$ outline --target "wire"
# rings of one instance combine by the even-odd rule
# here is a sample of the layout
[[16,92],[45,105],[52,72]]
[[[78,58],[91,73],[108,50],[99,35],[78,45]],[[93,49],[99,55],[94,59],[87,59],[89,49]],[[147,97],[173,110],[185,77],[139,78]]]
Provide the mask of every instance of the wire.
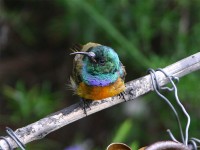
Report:
[[[3,139],[5,141],[9,148],[9,150],[13,150],[11,146],[6,138],[2,136],[0,136],[0,139]],[[1,146],[0,149],[1,150],[2,150]]]
[[[163,95],[159,92],[159,89],[164,89],[164,90],[168,89],[170,92],[172,89],[173,88],[168,88],[164,87],[166,88],[162,87],[162,88],[159,86],[155,71],[152,69],[148,69],[149,74],[150,73],[152,81],[152,84],[155,92],[166,102],[173,111],[175,115],[176,119],[178,123],[179,128],[182,140],[183,141],[184,141],[184,137],[182,128],[180,120],[178,114],[176,110],[169,100]],[[177,141],[174,137],[173,134],[170,132],[169,136],[174,138],[171,139]]]
[[[20,148],[22,149],[20,150],[25,150],[25,146],[19,139],[16,134],[11,128],[7,127],[6,126],[6,131],[8,135],[9,135],[11,139],[13,139],[18,146]],[[0,139],[4,140],[8,146],[9,150],[13,150],[13,149],[7,138],[3,136],[0,136]],[[2,147],[0,147],[0,150],[2,150]]]
[[[165,100],[165,101],[170,107],[173,111],[176,117],[178,124],[182,140],[182,142],[192,150],[196,150],[200,147],[196,145],[198,144],[196,143],[200,144],[200,140],[196,138],[190,138],[190,140],[188,140],[189,134],[189,129],[191,120],[189,115],[188,113],[180,101],[179,97],[178,96],[178,90],[175,84],[176,83],[180,80],[179,79],[178,77],[170,76],[163,70],[160,68],[159,68],[155,70],[163,73],[169,80],[172,85],[172,87],[171,88],[166,86],[164,87],[160,87],[158,83],[158,80],[156,76],[156,72],[152,69],[148,69],[148,71],[150,74],[152,81],[153,88],[156,93],[163,99]],[[180,107],[187,118],[187,122],[185,130],[185,136],[183,135],[183,131],[180,120],[178,114],[176,110],[169,100],[163,95],[158,91],[161,90],[167,90],[171,92],[174,91],[174,94],[176,101]],[[174,136],[173,136],[172,132],[168,129],[167,131],[169,135],[172,140],[178,142]]]
[[173,86],[175,94],[175,98],[178,104],[181,108],[183,112],[187,118],[187,123],[185,131],[185,138],[184,143],[187,147],[188,141],[188,135],[190,123],[191,121],[189,120],[191,120],[189,115],[184,107],[180,101],[178,95],[178,90],[175,84],[172,79],[173,78],[175,77],[170,76],[160,68],[158,68],[157,71],[159,71],[163,73],[164,75],[165,73],[166,78],[167,76]]

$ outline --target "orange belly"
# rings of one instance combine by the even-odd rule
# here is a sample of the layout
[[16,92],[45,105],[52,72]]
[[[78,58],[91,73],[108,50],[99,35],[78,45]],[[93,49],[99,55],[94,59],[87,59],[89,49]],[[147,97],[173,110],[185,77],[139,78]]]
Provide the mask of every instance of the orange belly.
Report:
[[77,94],[81,97],[86,99],[95,100],[100,100],[105,98],[114,96],[124,91],[125,89],[124,81],[120,78],[117,78],[119,79],[115,82],[107,86],[102,87],[98,86],[89,86],[85,84],[82,82],[80,83],[78,88],[77,90]]

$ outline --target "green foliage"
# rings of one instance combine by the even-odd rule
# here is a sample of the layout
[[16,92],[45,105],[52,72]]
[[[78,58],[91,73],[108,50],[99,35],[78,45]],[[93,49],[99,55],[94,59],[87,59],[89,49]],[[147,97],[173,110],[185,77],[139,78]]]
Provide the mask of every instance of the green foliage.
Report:
[[180,79],[180,83],[177,85],[179,89],[180,96],[184,101],[192,103],[190,104],[192,105],[198,105],[199,103],[199,96],[197,96],[200,89],[200,85],[198,83],[199,78],[198,73],[193,73]]
[[15,122],[23,122],[27,123],[41,118],[53,112],[58,107],[59,101],[58,97],[58,93],[54,92],[52,92],[50,84],[48,82],[44,82],[41,86],[42,87],[36,86],[34,86],[30,88],[31,89],[26,88],[25,83],[19,80],[16,84],[15,88],[13,88],[9,86],[5,86],[3,89],[3,94],[7,99],[9,103],[9,106],[11,110],[11,120]]
[[131,138],[130,134],[135,134],[132,132],[134,127],[133,122],[131,119],[126,119],[118,128],[116,131],[114,136],[112,140],[113,143],[125,143],[131,147],[132,149],[133,150],[138,150],[139,146],[137,140],[133,141],[135,140],[130,140],[130,136]]
[[120,142],[125,140],[127,136],[130,132],[131,130],[132,124],[131,120],[127,119],[129,120],[126,120],[122,123],[117,131],[117,132],[114,138],[113,139],[114,143],[115,142],[121,141]]
[[[146,65],[149,63],[148,61],[142,53],[122,34],[117,29],[112,23],[93,7],[94,6],[86,1],[76,0],[73,1],[66,1],[69,6],[75,8],[74,5],[79,7],[79,10],[84,10],[86,14],[84,15],[89,15],[102,30],[106,30],[105,31],[109,37],[113,39],[118,45],[127,52],[127,54],[130,54],[130,59],[131,57],[133,60],[133,57],[135,61],[139,63],[142,58],[143,60],[143,64]],[[89,33],[85,33],[86,36]],[[100,1],[97,2],[101,3]],[[91,40],[90,38],[89,42]],[[104,5],[106,5],[105,3]],[[65,6],[67,6],[66,4]],[[89,26],[88,28],[90,28]],[[122,50],[121,52],[123,52]],[[141,66],[143,66],[142,64]]]

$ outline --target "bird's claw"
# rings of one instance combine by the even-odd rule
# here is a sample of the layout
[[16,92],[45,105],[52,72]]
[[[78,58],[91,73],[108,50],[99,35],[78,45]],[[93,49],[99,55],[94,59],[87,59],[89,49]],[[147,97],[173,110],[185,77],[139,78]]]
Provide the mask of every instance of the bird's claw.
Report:
[[122,92],[118,95],[120,99],[124,99],[125,102],[129,101],[128,100],[127,101],[125,97],[126,93],[124,90],[123,92]]
[[83,110],[85,115],[87,116],[87,108],[90,108],[91,110],[90,105],[92,101],[91,100],[87,100],[83,98],[81,98],[81,106]]

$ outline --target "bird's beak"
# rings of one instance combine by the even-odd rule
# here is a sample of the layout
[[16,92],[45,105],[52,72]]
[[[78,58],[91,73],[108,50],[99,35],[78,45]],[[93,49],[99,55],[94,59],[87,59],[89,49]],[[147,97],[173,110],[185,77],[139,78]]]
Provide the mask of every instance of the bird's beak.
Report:
[[95,56],[96,56],[94,52],[73,52],[75,53],[70,53],[70,55],[73,55],[80,54],[88,56],[92,61],[96,63]]

